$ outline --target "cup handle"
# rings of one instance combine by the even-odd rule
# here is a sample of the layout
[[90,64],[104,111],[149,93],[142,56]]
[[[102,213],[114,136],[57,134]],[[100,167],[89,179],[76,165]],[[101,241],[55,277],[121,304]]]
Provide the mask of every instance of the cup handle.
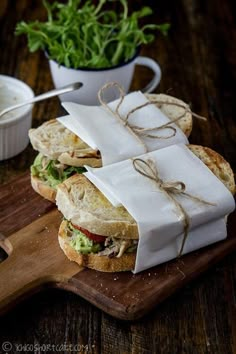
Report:
[[154,75],[153,79],[151,80],[145,88],[144,88],[140,90],[144,93],[149,93],[155,90],[161,79],[161,71],[160,67],[158,63],[152,59],[144,56],[138,56],[135,61],[135,64],[145,66],[149,68],[153,71]]

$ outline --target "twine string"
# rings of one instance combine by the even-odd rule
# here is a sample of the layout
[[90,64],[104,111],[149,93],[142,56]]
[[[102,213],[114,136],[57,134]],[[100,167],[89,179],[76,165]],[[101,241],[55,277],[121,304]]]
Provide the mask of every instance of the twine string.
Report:
[[[146,145],[130,125],[129,123],[124,121],[119,112],[119,109],[123,101],[125,96],[125,92],[124,90],[118,83],[114,82],[109,82],[99,89],[98,94],[98,99],[101,105],[106,109],[113,115],[115,116],[122,125],[126,126],[129,131],[144,148],[147,153],[148,151],[147,147]],[[113,111],[104,99],[103,96],[103,91],[111,87],[116,87],[119,91],[120,95],[118,103],[116,107],[115,111]]]
[[[136,107],[129,111],[125,117],[123,118],[120,114],[119,110],[124,100],[125,92],[121,85],[116,82],[110,82],[101,87],[98,93],[98,97],[100,104],[116,117],[122,125],[126,126],[130,133],[144,146],[147,152],[147,147],[140,137],[145,137],[157,139],[168,139],[176,135],[176,128],[170,125],[177,122],[184,117],[187,112],[196,118],[206,121],[206,118],[191,111],[189,106],[174,102],[170,102],[167,100],[159,100],[155,98],[149,98],[149,101]],[[183,113],[169,122],[152,128],[146,128],[131,124],[129,120],[130,116],[135,112],[149,105],[153,105],[154,104],[161,105],[166,104],[175,106],[183,109]],[[113,87],[117,88],[119,92],[119,101],[114,112],[103,98],[103,92],[108,89]],[[162,130],[168,130],[170,131],[169,135],[154,135],[149,133],[155,131],[157,132]]]
[[[151,128],[146,128],[133,125],[132,126],[133,130],[138,134],[147,137],[152,138],[167,139],[172,137],[176,135],[176,128],[172,127],[173,126],[169,125],[180,119],[186,114],[184,113],[181,117],[177,117],[174,121],[168,122],[162,125]],[[133,113],[149,105],[151,105],[156,104],[150,100],[149,101],[136,107],[129,111],[124,119],[125,125],[127,125],[130,117]],[[164,129],[166,129],[171,131],[169,135],[168,136],[164,136],[154,135],[146,133],[148,131],[159,131]]]
[[180,103],[174,102],[170,102],[167,100],[161,100],[154,98],[149,99],[153,104],[164,105],[162,104],[171,105],[184,109],[184,111],[182,115],[171,121],[172,123],[179,120],[180,119],[188,112],[189,113],[194,117],[201,120],[206,121],[207,121],[207,118],[196,113],[192,111],[188,105],[184,105]]
[[[163,139],[168,139],[176,135],[176,128],[171,126],[173,122],[168,122],[160,126],[155,127],[151,128],[144,128],[139,126],[133,125],[129,122],[129,118],[131,114],[132,114],[136,111],[141,109],[149,105],[156,103],[149,101],[143,104],[136,107],[129,112],[127,114],[124,118],[120,114],[119,110],[124,100],[125,92],[123,88],[116,82],[110,82],[103,85],[98,92],[98,99],[101,105],[105,108],[117,118],[121,124],[125,126],[129,131],[144,147],[147,153],[148,152],[146,145],[140,137],[145,137]],[[103,94],[105,90],[110,88],[114,87],[118,89],[120,95],[118,99],[118,103],[114,112],[103,98]],[[170,130],[170,134],[166,136],[149,134],[148,131],[159,131],[162,130]],[[185,113],[180,117],[176,118],[175,121],[180,120]]]
[[[122,104],[125,96],[125,92],[121,85],[116,82],[110,82],[102,86],[98,92],[98,97],[100,104],[112,114],[121,124],[127,128],[130,133],[143,147],[145,152],[149,152],[147,146],[142,138],[145,137],[153,139],[167,139],[171,138],[176,135],[177,129],[171,125],[177,122],[184,117],[188,111],[192,116],[202,120],[206,120],[206,118],[195,113],[191,111],[189,106],[174,102],[170,102],[167,100],[159,100],[154,98],[150,98],[149,101],[136,107],[132,109],[127,113],[125,117],[122,117],[119,111]],[[149,105],[153,105],[154,104],[160,105],[164,104],[171,105],[182,108],[183,112],[179,116],[168,122],[164,124],[150,128],[146,127],[146,128],[131,124],[130,121],[130,116],[135,112]],[[113,88],[111,87],[118,89],[119,93],[118,103],[114,112],[103,98],[103,94],[106,89]],[[169,134],[161,135],[156,133],[162,130],[169,131]],[[157,132],[153,135],[152,132]]]
[[178,258],[182,255],[187,238],[189,230],[190,225],[190,221],[189,217],[187,213],[179,201],[176,200],[174,196],[178,194],[185,196],[197,202],[207,205],[215,206],[216,204],[207,201],[203,199],[190,194],[186,192],[186,185],[181,181],[173,181],[166,182],[161,179],[158,172],[156,165],[152,159],[145,160],[138,158],[132,159],[134,169],[139,173],[145,177],[150,179],[150,180],[154,181],[160,191],[164,192],[169,199],[173,202],[177,210],[179,210],[181,216],[183,220],[183,238],[181,246],[179,251]]

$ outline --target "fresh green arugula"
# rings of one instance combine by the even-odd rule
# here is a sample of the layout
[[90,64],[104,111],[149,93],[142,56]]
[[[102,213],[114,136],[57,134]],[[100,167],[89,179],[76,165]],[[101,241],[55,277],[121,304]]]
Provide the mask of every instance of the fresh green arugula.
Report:
[[[46,22],[33,21],[29,23],[21,22],[17,24],[15,35],[26,34],[28,39],[28,46],[30,51],[34,52],[40,49],[46,51],[50,59],[52,59],[69,68],[108,68],[129,60],[135,55],[139,46],[153,41],[155,37],[153,32],[158,31],[166,35],[170,26],[168,23],[160,24],[147,24],[142,27],[139,23],[140,19],[151,14],[152,12],[151,8],[146,6],[137,11],[132,12],[129,16],[128,0],[99,0],[96,7],[91,1],[70,0],[66,3],[54,2],[50,4],[47,0],[43,0],[44,7],[46,8],[48,17]],[[110,2],[117,2],[121,4],[122,10],[117,14],[114,10],[103,7]]]

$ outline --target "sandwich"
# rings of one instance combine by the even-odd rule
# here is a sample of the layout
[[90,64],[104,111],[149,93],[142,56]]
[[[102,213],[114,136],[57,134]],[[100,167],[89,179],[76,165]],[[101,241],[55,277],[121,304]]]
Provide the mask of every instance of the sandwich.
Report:
[[33,148],[39,152],[35,159],[31,168],[31,184],[34,190],[42,196],[50,201],[55,202],[55,200],[57,185],[76,173],[82,173],[86,171],[83,166],[86,164],[92,167],[101,167],[101,157],[99,151],[91,149],[88,145],[73,133],[63,126],[60,122],[55,119],[46,122],[37,128],[29,130],[29,137]]
[[[81,173],[85,172],[84,164],[93,167],[100,167],[102,163],[100,152],[91,148],[77,136],[66,128],[58,120],[54,119],[44,123],[39,127],[35,129],[30,129],[29,136],[33,148],[39,152],[35,159],[31,169],[31,184],[34,190],[42,196],[50,201],[55,202],[57,186],[66,179],[76,173]],[[190,111],[183,112],[183,108],[173,105],[174,102],[187,108],[187,106],[184,102],[176,98],[162,94],[147,94],[146,97],[156,104],[160,110],[172,120],[183,114],[182,118],[175,123],[179,126],[188,138],[192,128],[192,117]],[[167,103],[172,103],[171,106]]]
[[[76,174],[68,179],[58,186],[56,201],[58,208],[62,213],[64,218],[60,225],[58,237],[60,246],[69,259],[76,262],[81,266],[83,266],[100,271],[109,272],[128,271],[134,269],[139,236],[137,224],[133,218],[123,206],[114,207],[100,191],[83,175]],[[189,149],[214,173],[229,190],[233,195],[235,191],[235,184],[233,172],[229,164],[224,160],[222,156],[210,149],[205,147],[193,145],[188,145]]]

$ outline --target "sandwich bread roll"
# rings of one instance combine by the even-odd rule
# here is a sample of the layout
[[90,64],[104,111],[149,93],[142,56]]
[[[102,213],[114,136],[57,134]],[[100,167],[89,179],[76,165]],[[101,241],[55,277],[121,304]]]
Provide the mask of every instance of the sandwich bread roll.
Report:
[[[74,175],[58,186],[56,201],[58,208],[65,217],[60,226],[58,238],[60,246],[68,258],[82,266],[105,272],[111,272],[126,271],[134,269],[139,235],[137,225],[134,219],[123,206],[118,207],[114,207],[100,191],[83,175]],[[233,194],[235,190],[234,176],[229,164],[219,154],[212,150],[201,146],[189,145],[189,149],[215,174],[228,189]]]
[[[73,133],[65,128],[56,118],[44,123],[39,127],[35,129],[30,129],[29,136],[33,148],[39,152],[31,168],[31,184],[34,190],[42,196],[50,201],[55,202],[57,185],[75,173],[81,173],[85,172],[84,165],[88,165],[92,167],[100,167],[102,163],[100,152],[89,147],[86,143]],[[153,101],[157,101],[156,105],[160,108],[160,110],[172,120],[176,118],[184,113],[183,117],[176,123],[188,137],[192,128],[192,117],[190,112],[184,112],[182,108],[166,103],[161,105],[157,102],[162,101],[180,104],[187,107],[183,101],[167,95],[161,94],[149,94],[145,96]]]

